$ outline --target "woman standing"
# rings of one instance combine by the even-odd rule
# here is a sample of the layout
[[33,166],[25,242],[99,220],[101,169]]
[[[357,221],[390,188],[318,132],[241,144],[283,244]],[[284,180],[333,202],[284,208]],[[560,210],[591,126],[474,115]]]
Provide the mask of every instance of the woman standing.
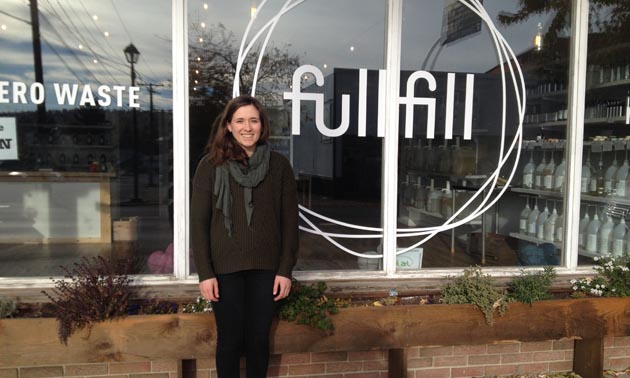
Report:
[[288,296],[291,285],[291,272],[295,264],[298,245],[298,215],[296,185],[292,169],[287,159],[271,150],[267,142],[270,134],[270,125],[262,106],[255,98],[245,95],[231,100],[222,113],[216,134],[208,143],[208,154],[201,159],[194,176],[191,206],[191,227],[192,243],[202,296],[212,302],[217,326],[216,366],[219,378],[238,378],[240,354],[245,353],[247,378],[266,377],[269,357],[269,335],[276,302]]

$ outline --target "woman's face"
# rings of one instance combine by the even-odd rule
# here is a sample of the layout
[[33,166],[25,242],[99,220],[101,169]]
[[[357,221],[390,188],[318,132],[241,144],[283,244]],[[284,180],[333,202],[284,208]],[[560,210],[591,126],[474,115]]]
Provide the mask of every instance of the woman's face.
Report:
[[237,143],[246,151],[247,155],[251,157],[255,150],[256,146],[261,134],[262,124],[259,115],[259,113],[255,106],[251,105],[247,105],[241,107],[236,110],[227,126],[228,129],[232,134]]

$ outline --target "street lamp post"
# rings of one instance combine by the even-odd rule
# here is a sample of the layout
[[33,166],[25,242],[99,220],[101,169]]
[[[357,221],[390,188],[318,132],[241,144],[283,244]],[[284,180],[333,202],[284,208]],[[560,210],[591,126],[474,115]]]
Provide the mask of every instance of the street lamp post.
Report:
[[[141,200],[138,195],[138,141],[137,118],[136,109],[135,106],[132,110],[133,136],[133,162],[134,184],[134,195],[131,202],[140,202]],[[140,53],[136,47],[131,42],[124,50],[124,52],[127,62],[130,63],[131,69],[131,87],[135,86],[136,76],[135,68],[134,66],[138,61]]]

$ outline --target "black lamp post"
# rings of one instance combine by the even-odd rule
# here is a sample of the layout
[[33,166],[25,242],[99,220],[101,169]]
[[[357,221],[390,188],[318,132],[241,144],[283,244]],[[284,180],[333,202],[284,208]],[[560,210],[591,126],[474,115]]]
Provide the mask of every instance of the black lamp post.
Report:
[[[133,134],[133,162],[134,184],[134,195],[131,201],[134,202],[140,202],[141,200],[138,195],[138,141],[137,118],[136,110],[135,106],[132,110]],[[131,86],[135,86],[136,75],[134,66],[138,61],[140,53],[136,47],[132,44],[130,44],[123,50],[127,61],[131,66]]]

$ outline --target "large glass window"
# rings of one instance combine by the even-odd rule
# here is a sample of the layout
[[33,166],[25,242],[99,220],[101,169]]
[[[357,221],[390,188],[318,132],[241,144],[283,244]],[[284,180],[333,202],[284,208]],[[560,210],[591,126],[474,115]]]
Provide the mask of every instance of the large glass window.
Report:
[[172,224],[172,125],[171,2],[148,0],[130,2],[89,0],[68,2],[6,0],[0,6],[0,43],[3,59],[0,75],[0,240],[0,277],[46,277],[64,274],[58,267],[78,261],[81,257],[102,256],[126,264],[128,273],[141,274],[173,273]]
[[[255,94],[263,103],[270,115],[272,128],[272,146],[290,159],[297,179],[301,212],[308,220],[301,223],[310,232],[302,231],[300,235],[300,252],[296,270],[318,270],[379,269],[379,259],[368,259],[358,255],[378,254],[380,238],[334,237],[345,250],[324,239],[319,233],[355,235],[365,233],[361,230],[345,227],[342,222],[364,227],[380,228],[381,219],[381,191],[382,139],[377,136],[379,73],[384,61],[385,19],[386,3],[380,0],[354,0],[341,2],[328,0],[304,2],[286,11],[276,23],[266,45],[267,29],[252,45],[251,51],[239,61],[239,47],[244,46],[244,52],[257,33],[281,11],[283,2],[268,2],[258,10],[250,1],[215,2],[189,1],[190,117],[190,144],[191,176],[211,133],[211,125],[227,102],[235,93],[233,86],[237,67],[241,67],[239,93],[252,93],[256,77]],[[322,108],[318,110],[315,101],[284,99],[300,93],[323,93]],[[300,108],[300,117],[292,120],[292,107]],[[321,132],[320,128],[324,130],[335,130],[340,134],[334,137]],[[259,53],[265,47],[262,60],[258,61]],[[320,75],[324,83],[317,83],[315,78]]]
[[[407,269],[414,256],[420,256],[422,268],[444,267],[542,265],[558,265],[561,261],[563,210],[562,197],[565,167],[564,159],[567,110],[567,87],[569,56],[569,2],[561,9],[528,9],[528,2],[487,0],[482,3],[491,20],[513,51],[523,71],[527,100],[522,143],[517,142],[512,154],[506,154],[518,130],[518,105],[507,60],[513,61],[511,56],[500,61],[488,24],[461,2],[408,1],[404,2],[400,96],[409,102],[400,109],[398,217],[399,229],[398,246],[407,248],[416,247],[397,259],[399,269]],[[501,199],[482,214],[475,212],[477,208],[502,195]],[[505,69],[505,103],[502,98],[501,67]],[[449,227],[447,220],[454,215],[452,222],[463,222],[457,227]],[[515,167],[516,149],[521,149],[520,163]],[[408,237],[410,228],[424,235]],[[416,102],[409,116],[410,103],[419,99],[425,102]],[[514,168],[516,173],[504,191]],[[433,237],[427,238],[428,231],[437,231]],[[492,175],[498,169],[499,174],[495,182]],[[500,162],[505,155],[505,164],[500,168]]]

